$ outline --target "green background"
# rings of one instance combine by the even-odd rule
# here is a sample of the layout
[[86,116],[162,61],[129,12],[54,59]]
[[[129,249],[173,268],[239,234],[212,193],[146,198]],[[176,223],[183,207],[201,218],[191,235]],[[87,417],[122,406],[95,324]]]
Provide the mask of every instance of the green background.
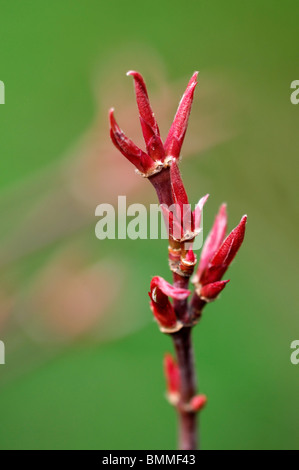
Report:
[[[0,0],[0,79],[6,84],[6,104],[0,107],[1,156],[0,165],[1,240],[18,229],[18,219],[27,215],[38,197],[26,193],[26,205],[22,196],[23,184],[40,171],[55,167],[93,121],[96,113],[94,76],[103,76],[111,69],[111,80],[122,88],[128,81],[128,100],[135,114],[132,86],[124,74],[131,67],[151,72],[151,57],[158,57],[169,83],[187,79],[194,70],[200,70],[200,86],[197,97],[209,87],[211,101],[198,112],[205,113],[211,107],[216,114],[220,113],[234,131],[230,138],[182,162],[182,172],[193,202],[209,191],[211,199],[205,213],[205,225],[210,226],[218,206],[224,200],[228,201],[231,229],[235,226],[244,212],[248,214],[248,231],[245,243],[229,273],[231,282],[219,301],[207,308],[203,320],[194,333],[200,389],[209,397],[209,404],[201,418],[202,449],[299,449],[299,367],[290,363],[290,343],[299,337],[298,300],[298,144],[299,108],[290,103],[290,83],[298,78],[298,23],[299,5],[297,1],[196,1],[106,2],[95,0],[78,1],[54,0],[50,2]],[[152,275],[159,274],[168,278],[165,241],[97,241],[94,236],[94,208],[102,201],[95,198],[91,207],[90,222],[77,231],[1,265],[1,283],[15,285],[18,305],[0,336],[6,345],[6,366],[0,366],[0,449],[174,449],[176,440],[175,415],[163,398],[164,382],[161,363],[164,352],[171,349],[169,339],[159,334],[148,310],[147,289]],[[135,318],[138,325],[119,335],[108,334],[99,341],[86,334],[70,342],[38,342],[21,327],[22,297],[29,281],[56,251],[72,243],[83,244],[97,260],[109,252],[131,266],[126,276],[127,288],[114,308],[124,320],[126,312]],[[98,127],[107,136],[106,103],[99,104],[103,120]],[[122,107],[115,100],[113,90],[109,89],[110,106]],[[153,192],[148,192],[147,202],[155,202]],[[177,105],[181,92],[180,88],[171,110]],[[213,92],[213,82],[218,86],[217,99]],[[129,164],[125,167],[128,175],[133,171]]]

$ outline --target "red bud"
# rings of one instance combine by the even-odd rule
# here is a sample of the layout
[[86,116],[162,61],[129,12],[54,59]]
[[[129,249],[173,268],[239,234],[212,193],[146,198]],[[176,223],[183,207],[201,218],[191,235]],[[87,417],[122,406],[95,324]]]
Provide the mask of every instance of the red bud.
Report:
[[202,274],[213,257],[221,245],[225,237],[226,232],[227,228],[227,219],[226,204],[223,204],[220,209],[215,219],[212,229],[207,238],[203,248],[197,273],[197,280],[199,280]]
[[222,277],[235,257],[244,240],[245,232],[246,228],[247,216],[243,216],[239,224],[228,236],[222,244],[208,265],[200,280],[200,284],[204,285],[215,282],[221,280]]
[[140,120],[143,134],[146,145],[147,151],[149,155],[153,160],[157,160],[164,161],[165,157],[165,153],[164,148],[162,141],[160,137],[160,131],[150,104],[146,86],[142,76],[138,72],[134,71],[130,71],[126,74],[129,76],[133,76],[134,79],[136,98],[140,116]]
[[170,129],[169,133],[164,146],[166,152],[166,156],[171,156],[176,159],[179,158],[181,149],[187,129],[189,117],[193,100],[194,92],[197,82],[198,72],[195,72],[191,79],[183,96],[180,103],[172,125]]
[[190,291],[182,288],[178,288],[173,286],[166,281],[161,277],[157,276],[156,276],[152,279],[151,284],[151,293],[155,288],[159,291],[161,291],[164,296],[168,296],[177,300],[183,300],[187,298],[191,293]]
[[192,249],[189,249],[184,259],[184,263],[185,262],[192,264],[196,263],[196,258],[194,253]]
[[177,323],[176,315],[172,306],[168,299],[163,303],[159,303],[155,302],[153,295],[149,293],[151,300],[150,306],[153,314],[156,319],[161,327],[168,329],[171,329],[175,327]]
[[193,212],[193,223],[192,230],[196,232],[194,233],[199,233],[200,229],[202,216],[203,208],[209,197],[209,194],[206,195],[200,199],[194,211]]
[[207,403],[207,397],[204,395],[197,395],[193,397],[190,403],[190,407],[192,411],[197,412],[201,411],[206,405]]
[[135,165],[137,169],[143,173],[146,173],[152,169],[155,165],[154,161],[144,152],[131,141],[124,133],[120,128],[117,123],[114,116],[114,111],[115,110],[111,109],[109,114],[110,120],[110,135],[113,142],[116,147],[129,161]]
[[224,281],[220,281],[208,284],[202,287],[200,293],[200,297],[208,301],[211,301],[216,299],[225,287],[229,281],[230,280],[226,280]]
[[186,299],[191,293],[191,292],[185,289],[174,287],[167,282],[162,278],[157,276],[152,279],[150,289],[149,295],[151,299],[151,308],[154,315],[160,325],[165,328],[171,328],[175,327],[177,323],[177,319],[172,305],[169,300],[168,296],[180,300]]
[[170,399],[176,399],[179,397],[180,391],[180,378],[179,369],[177,363],[171,354],[166,354],[164,358],[164,371],[166,379],[167,385],[167,392]]

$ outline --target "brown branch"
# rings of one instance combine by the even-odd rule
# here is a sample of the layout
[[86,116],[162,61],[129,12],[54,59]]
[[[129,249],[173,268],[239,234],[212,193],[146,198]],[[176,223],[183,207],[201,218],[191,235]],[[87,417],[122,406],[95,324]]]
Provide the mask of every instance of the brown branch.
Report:
[[165,204],[170,207],[174,202],[171,188],[170,173],[170,167],[162,169],[162,171],[148,178],[151,183],[154,187],[157,194],[160,205]]

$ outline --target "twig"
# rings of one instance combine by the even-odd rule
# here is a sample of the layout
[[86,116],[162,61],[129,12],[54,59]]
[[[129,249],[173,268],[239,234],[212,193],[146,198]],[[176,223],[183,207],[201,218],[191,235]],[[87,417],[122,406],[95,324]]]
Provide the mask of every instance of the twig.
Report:
[[[200,232],[202,211],[208,195],[202,198],[192,212],[177,163],[186,132],[198,75],[197,72],[193,75],[184,94],[165,143],[161,140],[159,128],[149,102],[148,94],[143,78],[139,73],[132,71],[127,74],[133,76],[142,129],[146,146],[146,153],[128,139],[118,125],[114,117],[114,109],[110,111],[111,138],[117,148],[137,169],[142,176],[149,179],[156,191],[167,225],[169,236],[169,246],[168,253],[170,270],[173,274],[173,286],[157,275],[152,279],[150,288],[151,308],[162,332],[172,336],[176,353],[177,361],[167,354],[164,360],[169,402],[177,409],[179,417],[179,448],[183,450],[195,450],[197,446],[197,414],[206,405],[206,396],[196,394],[195,368],[191,335],[192,328],[198,323],[206,304],[216,299],[227,283],[222,278],[243,242],[245,232],[246,216],[243,217],[239,225],[225,238],[227,223],[226,206],[222,205],[203,249],[198,269],[194,280],[195,290],[191,303],[187,300],[190,294],[189,283],[197,261],[192,248],[194,239]],[[173,305],[170,301],[169,297],[173,299]]]
[[181,331],[172,335],[180,374],[180,381],[181,385],[180,394],[180,401],[178,405],[179,425],[179,449],[184,450],[194,450],[198,448],[197,427],[197,413],[190,409],[189,406],[191,400],[196,394],[196,383],[194,358],[191,334],[191,327],[181,329]]

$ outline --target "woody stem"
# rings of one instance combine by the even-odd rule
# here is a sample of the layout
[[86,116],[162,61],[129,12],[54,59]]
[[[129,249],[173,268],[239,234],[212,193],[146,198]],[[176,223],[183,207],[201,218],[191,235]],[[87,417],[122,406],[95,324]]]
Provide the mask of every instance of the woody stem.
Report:
[[192,345],[191,332],[192,328],[186,327],[172,335],[176,352],[178,364],[180,372],[181,386],[181,399],[178,407],[179,423],[179,450],[196,450],[198,445],[197,438],[197,414],[189,410],[188,409],[188,405],[196,393],[196,384],[193,349]]
[[[185,324],[189,324],[190,322],[189,314],[188,303],[187,299],[183,300],[180,300],[174,299],[173,305],[178,319],[183,323]],[[188,289],[189,285],[189,278],[185,277],[182,276],[176,273],[173,273],[173,282],[175,287],[179,288]]]
[[149,180],[155,189],[160,204],[167,204],[165,205],[170,206],[174,203],[172,194],[170,178],[170,168],[164,168],[161,172],[155,175],[150,177]]
[[[179,446],[180,450],[193,450],[197,449],[197,414],[187,409],[190,401],[195,395],[196,391],[196,385],[194,361],[193,350],[191,338],[191,327],[187,326],[172,335],[177,356],[177,360],[180,372],[181,384],[181,399],[178,407],[179,425]],[[165,168],[159,173],[149,178],[156,191],[158,198],[160,204],[165,204],[170,207],[174,202],[171,185],[170,174],[170,168]],[[186,324],[190,324],[190,314],[187,300],[174,300],[174,308],[178,319]],[[175,272],[173,274],[175,288],[176,287],[187,289],[189,284],[189,276],[185,277]],[[177,251],[176,256],[180,258],[182,253],[180,244],[178,246],[170,240],[170,247]]]

